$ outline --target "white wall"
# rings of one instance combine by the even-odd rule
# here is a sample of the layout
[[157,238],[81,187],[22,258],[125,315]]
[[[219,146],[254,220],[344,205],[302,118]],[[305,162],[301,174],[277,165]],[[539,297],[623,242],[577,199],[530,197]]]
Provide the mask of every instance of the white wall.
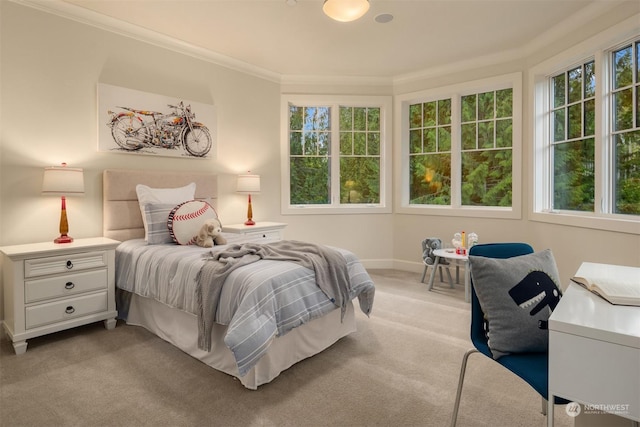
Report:
[[[621,6],[612,6],[610,12],[597,17],[592,21],[579,26],[571,22],[565,24],[571,31],[530,52],[521,60],[513,60],[507,63],[462,70],[453,69],[448,73],[435,77],[396,86],[394,93],[397,95],[519,71],[523,72],[522,176],[523,180],[520,190],[522,197],[522,218],[513,220],[496,220],[476,218],[454,218],[443,216],[429,216],[394,214],[394,256],[398,265],[421,272],[422,266],[417,263],[419,256],[417,249],[423,236],[438,236],[448,241],[456,231],[478,232],[481,242],[527,241],[537,250],[549,248],[553,251],[562,279],[567,281],[583,261],[640,266],[640,223],[636,234],[630,234],[536,222],[529,219],[531,208],[531,187],[528,181],[532,163],[532,147],[531,122],[533,114],[531,98],[528,85],[528,69],[590,37],[625,20],[638,15],[640,8],[636,5],[626,4]],[[397,179],[399,171],[395,171]]]
[[[0,1],[0,120],[0,246],[48,240],[58,236],[59,200],[40,196],[43,167],[64,162],[85,169],[86,196],[68,200],[70,235],[79,238],[102,234],[101,171],[106,168],[164,169],[208,171],[220,174],[219,216],[227,223],[244,221],[247,200],[234,192],[235,174],[249,169],[262,175],[262,192],[253,199],[255,220],[287,221],[286,238],[314,241],[349,248],[369,265],[375,264],[421,271],[419,244],[423,236],[436,235],[445,238],[462,229],[479,233],[482,241],[530,241],[536,249],[551,247],[556,256],[562,277],[568,277],[583,260],[640,265],[640,236],[537,223],[527,220],[529,188],[525,180],[521,189],[525,205],[521,220],[471,219],[392,214],[309,216],[284,216],[280,214],[279,98],[281,92],[300,93],[398,94],[515,71],[524,71],[530,64],[526,60],[460,72],[390,87],[283,85],[240,73],[212,63],[9,2]],[[218,158],[209,160],[168,158],[97,152],[96,86],[100,82],[169,96],[214,104],[217,109]],[[575,33],[562,43],[553,42],[551,53],[627,16],[629,11],[618,11]],[[528,177],[530,137],[524,134],[523,177]],[[535,52],[534,59],[545,58],[544,53]],[[525,121],[531,112],[525,104]]]
[[[110,168],[161,169],[206,171],[220,174],[219,214],[225,223],[236,223],[246,220],[246,197],[235,193],[235,174],[249,170],[262,176],[262,192],[253,197],[254,220],[288,222],[285,237],[347,247],[364,259],[392,259],[392,215],[308,217],[280,216],[280,87],[277,83],[251,76],[202,60],[10,2],[0,1],[0,24],[2,44],[0,71],[1,82],[0,113],[2,120],[0,134],[0,246],[51,240],[59,234],[60,198],[41,196],[43,167],[67,162],[71,166],[84,168],[86,193],[84,198],[68,198],[67,206],[71,237],[78,238],[102,235],[102,170]],[[97,152],[97,139],[97,102],[96,86],[98,82],[189,100],[214,104],[217,109],[217,159],[183,159]]]
[[[2,101],[3,124],[1,137],[2,149],[1,195],[4,203],[0,213],[0,245],[36,242],[56,237],[59,223],[59,199],[42,197],[40,191],[43,167],[64,162],[85,169],[86,193],[85,198],[69,198],[67,202],[71,236],[79,238],[102,234],[101,171],[106,168],[164,169],[209,171],[221,174],[219,213],[225,224],[246,220],[246,198],[235,193],[235,174],[249,170],[262,176],[262,193],[253,197],[254,219],[287,222],[286,237],[347,246],[364,258],[392,258],[391,246],[376,243],[391,240],[391,215],[311,217],[280,216],[280,131],[279,127],[280,85],[228,69],[209,62],[148,44],[9,2],[2,2]],[[97,152],[97,125],[96,98],[96,86],[99,82],[190,100],[215,104],[217,111],[218,159],[183,159]],[[374,237],[369,230],[379,230]]]
[[[4,245],[40,241],[55,237],[59,221],[59,199],[41,197],[42,167],[63,162],[85,169],[86,197],[68,199],[70,235],[77,237],[102,235],[101,172],[106,168],[168,169],[208,171],[231,175],[222,181],[220,215],[227,222],[239,221],[246,211],[237,210],[246,200],[233,192],[233,174],[250,169],[264,177],[264,197],[256,197],[256,218],[277,216],[279,206],[268,190],[279,188],[278,147],[279,88],[276,84],[239,73],[190,57],[8,2],[2,2],[2,31],[4,43],[2,51],[2,198],[3,202],[0,243]],[[215,104],[217,109],[218,159],[186,159],[97,152],[97,126],[105,126],[96,119],[96,86],[99,81],[106,83],[184,99]]]

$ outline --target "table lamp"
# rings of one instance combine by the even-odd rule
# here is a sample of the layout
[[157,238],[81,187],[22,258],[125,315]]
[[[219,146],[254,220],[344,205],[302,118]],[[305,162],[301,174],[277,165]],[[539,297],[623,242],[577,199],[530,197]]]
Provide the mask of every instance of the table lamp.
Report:
[[61,213],[59,230],[61,235],[53,241],[59,244],[72,242],[73,238],[68,235],[69,228],[66,211],[66,196],[84,196],[84,188],[83,169],[79,168],[68,168],[65,162],[60,166],[46,167],[44,171],[42,194],[47,195],[61,196]]
[[242,193],[248,193],[248,203],[247,220],[244,224],[249,226],[251,225],[255,225],[255,223],[252,219],[252,211],[251,194],[260,193],[260,175],[249,174],[244,174],[238,175],[237,180],[237,192]]

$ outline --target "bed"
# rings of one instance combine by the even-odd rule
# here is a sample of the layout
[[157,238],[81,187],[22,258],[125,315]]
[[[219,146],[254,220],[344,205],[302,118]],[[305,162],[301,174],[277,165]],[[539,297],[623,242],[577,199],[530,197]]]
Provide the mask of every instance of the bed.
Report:
[[[320,282],[311,288],[308,283],[325,276],[298,263],[271,259],[261,259],[236,268],[225,276],[216,305],[215,321],[204,328],[201,285],[203,266],[211,266],[211,259],[231,251],[257,246],[237,235],[223,234],[229,244],[210,248],[170,243],[150,244],[152,223],[145,225],[136,187],[141,184],[154,189],[171,189],[195,184],[194,199],[203,200],[215,208],[217,204],[217,178],[214,174],[200,173],[109,169],[103,172],[103,235],[122,242],[116,250],[116,279],[118,312],[127,324],[141,326],[195,358],[238,379],[244,387],[254,390],[276,378],[279,374],[301,360],[315,355],[356,330],[354,300],[358,300],[359,308],[368,315],[371,310],[375,288],[364,267],[350,251],[332,247],[343,256],[349,278],[348,298],[338,307],[334,298],[329,298]],[[303,299],[312,301],[302,318],[284,322],[282,312],[290,303],[261,304],[274,312],[238,315],[235,311],[248,304],[259,304],[254,302],[244,302],[245,295],[257,293],[258,285],[248,290],[234,290],[238,285],[250,280],[254,283],[282,280],[282,284],[274,282],[272,289],[283,289],[295,286],[296,292],[305,294]],[[257,296],[262,301],[285,292],[267,290]],[[247,333],[247,325],[257,325],[255,334]],[[150,222],[149,205],[144,216]],[[246,319],[241,328],[236,318]],[[263,337],[256,331],[268,329]],[[289,245],[297,242],[273,242]]]

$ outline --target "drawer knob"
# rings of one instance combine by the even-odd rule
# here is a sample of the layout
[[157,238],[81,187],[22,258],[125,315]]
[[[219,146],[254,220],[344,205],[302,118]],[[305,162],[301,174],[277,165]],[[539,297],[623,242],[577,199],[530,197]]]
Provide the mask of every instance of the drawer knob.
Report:
[[67,260],[66,264],[66,268],[68,269],[72,269],[73,268],[73,264],[71,260]]
[[72,306],[68,306],[65,311],[67,314],[71,314],[75,312],[75,308]]
[[65,285],[65,289],[68,289],[69,290],[74,288],[75,286],[73,282],[67,282]]

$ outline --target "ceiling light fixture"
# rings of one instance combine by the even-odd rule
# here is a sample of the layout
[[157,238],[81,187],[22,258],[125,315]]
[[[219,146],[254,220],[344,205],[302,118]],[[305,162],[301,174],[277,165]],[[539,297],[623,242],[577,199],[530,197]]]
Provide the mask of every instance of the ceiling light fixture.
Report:
[[323,10],[325,14],[336,21],[345,22],[350,22],[358,19],[364,15],[369,9],[369,0],[325,0],[323,6]]

